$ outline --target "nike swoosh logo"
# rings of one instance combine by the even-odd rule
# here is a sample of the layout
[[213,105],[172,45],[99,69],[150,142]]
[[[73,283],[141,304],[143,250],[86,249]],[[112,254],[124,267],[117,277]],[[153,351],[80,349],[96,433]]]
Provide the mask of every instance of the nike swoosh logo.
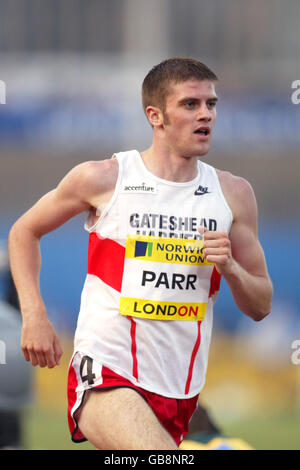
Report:
[[194,193],[194,195],[202,195],[210,193],[210,190],[209,192],[207,187],[204,188],[202,187],[200,188],[198,188]]

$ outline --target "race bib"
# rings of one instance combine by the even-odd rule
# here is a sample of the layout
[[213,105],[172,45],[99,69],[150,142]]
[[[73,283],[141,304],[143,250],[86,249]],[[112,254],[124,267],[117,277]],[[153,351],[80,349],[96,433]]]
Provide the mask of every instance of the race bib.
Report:
[[126,241],[125,260],[120,302],[120,315],[160,320],[202,321],[205,315],[208,297],[209,283],[213,265],[206,260],[203,254],[203,241],[199,240],[178,239],[136,235],[129,235]]

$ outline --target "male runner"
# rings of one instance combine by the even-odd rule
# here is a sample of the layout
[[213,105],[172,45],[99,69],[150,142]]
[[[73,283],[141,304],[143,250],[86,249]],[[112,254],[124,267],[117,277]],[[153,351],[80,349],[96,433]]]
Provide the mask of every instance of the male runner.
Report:
[[46,308],[40,295],[38,281],[40,266],[40,238],[80,212],[90,211],[85,227],[89,233],[88,271],[82,295],[74,348],[69,374],[69,424],[73,441],[89,440],[99,449],[176,449],[187,432],[189,421],[197,405],[198,394],[204,385],[211,333],[213,308],[222,275],[227,282],[238,307],[256,321],[263,319],[271,310],[272,285],[268,275],[264,256],[257,234],[257,210],[254,194],[248,182],[227,172],[216,170],[198,159],[208,153],[216,117],[216,76],[207,66],[193,59],[176,58],[165,61],[152,68],[144,80],[142,91],[144,111],[153,130],[152,146],[141,154],[135,150],[117,153],[110,159],[85,162],[72,169],[53,190],[44,196],[13,225],[9,240],[12,272],[18,290],[23,317],[22,348],[25,358],[34,365],[53,367],[59,363],[62,352],[57,336],[46,314]]

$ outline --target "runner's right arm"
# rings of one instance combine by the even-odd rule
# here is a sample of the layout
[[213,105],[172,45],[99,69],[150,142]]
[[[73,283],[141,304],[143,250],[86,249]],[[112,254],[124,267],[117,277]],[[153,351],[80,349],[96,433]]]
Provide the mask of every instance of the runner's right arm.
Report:
[[63,179],[56,188],[45,195],[30,209],[17,220],[11,229],[9,236],[9,251],[12,274],[18,293],[23,320],[21,346],[25,359],[35,365],[53,367],[59,364],[62,351],[58,338],[52,325],[47,316],[46,309],[39,288],[39,278],[41,262],[40,247],[40,241],[41,237],[57,228],[71,218],[80,213],[88,210],[96,204],[96,200],[102,192],[101,181],[105,180],[106,172],[111,164],[107,161],[102,162],[85,162],[72,169]]

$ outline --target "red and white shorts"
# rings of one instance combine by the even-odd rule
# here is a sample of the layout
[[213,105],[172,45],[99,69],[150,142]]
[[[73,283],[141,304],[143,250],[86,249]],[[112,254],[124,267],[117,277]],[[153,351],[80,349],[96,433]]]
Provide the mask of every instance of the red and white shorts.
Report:
[[122,387],[127,387],[136,390],[147,402],[161,423],[173,438],[178,446],[188,432],[188,425],[192,415],[197,406],[198,400],[198,395],[191,398],[185,399],[168,398],[152,392],[147,391],[135,385],[125,378],[117,374],[105,366],[98,363],[88,356],[77,352],[73,357],[69,367],[68,382],[68,422],[72,440],[74,442],[82,442],[87,440],[79,428],[77,419],[82,405],[86,390],[95,390]]

